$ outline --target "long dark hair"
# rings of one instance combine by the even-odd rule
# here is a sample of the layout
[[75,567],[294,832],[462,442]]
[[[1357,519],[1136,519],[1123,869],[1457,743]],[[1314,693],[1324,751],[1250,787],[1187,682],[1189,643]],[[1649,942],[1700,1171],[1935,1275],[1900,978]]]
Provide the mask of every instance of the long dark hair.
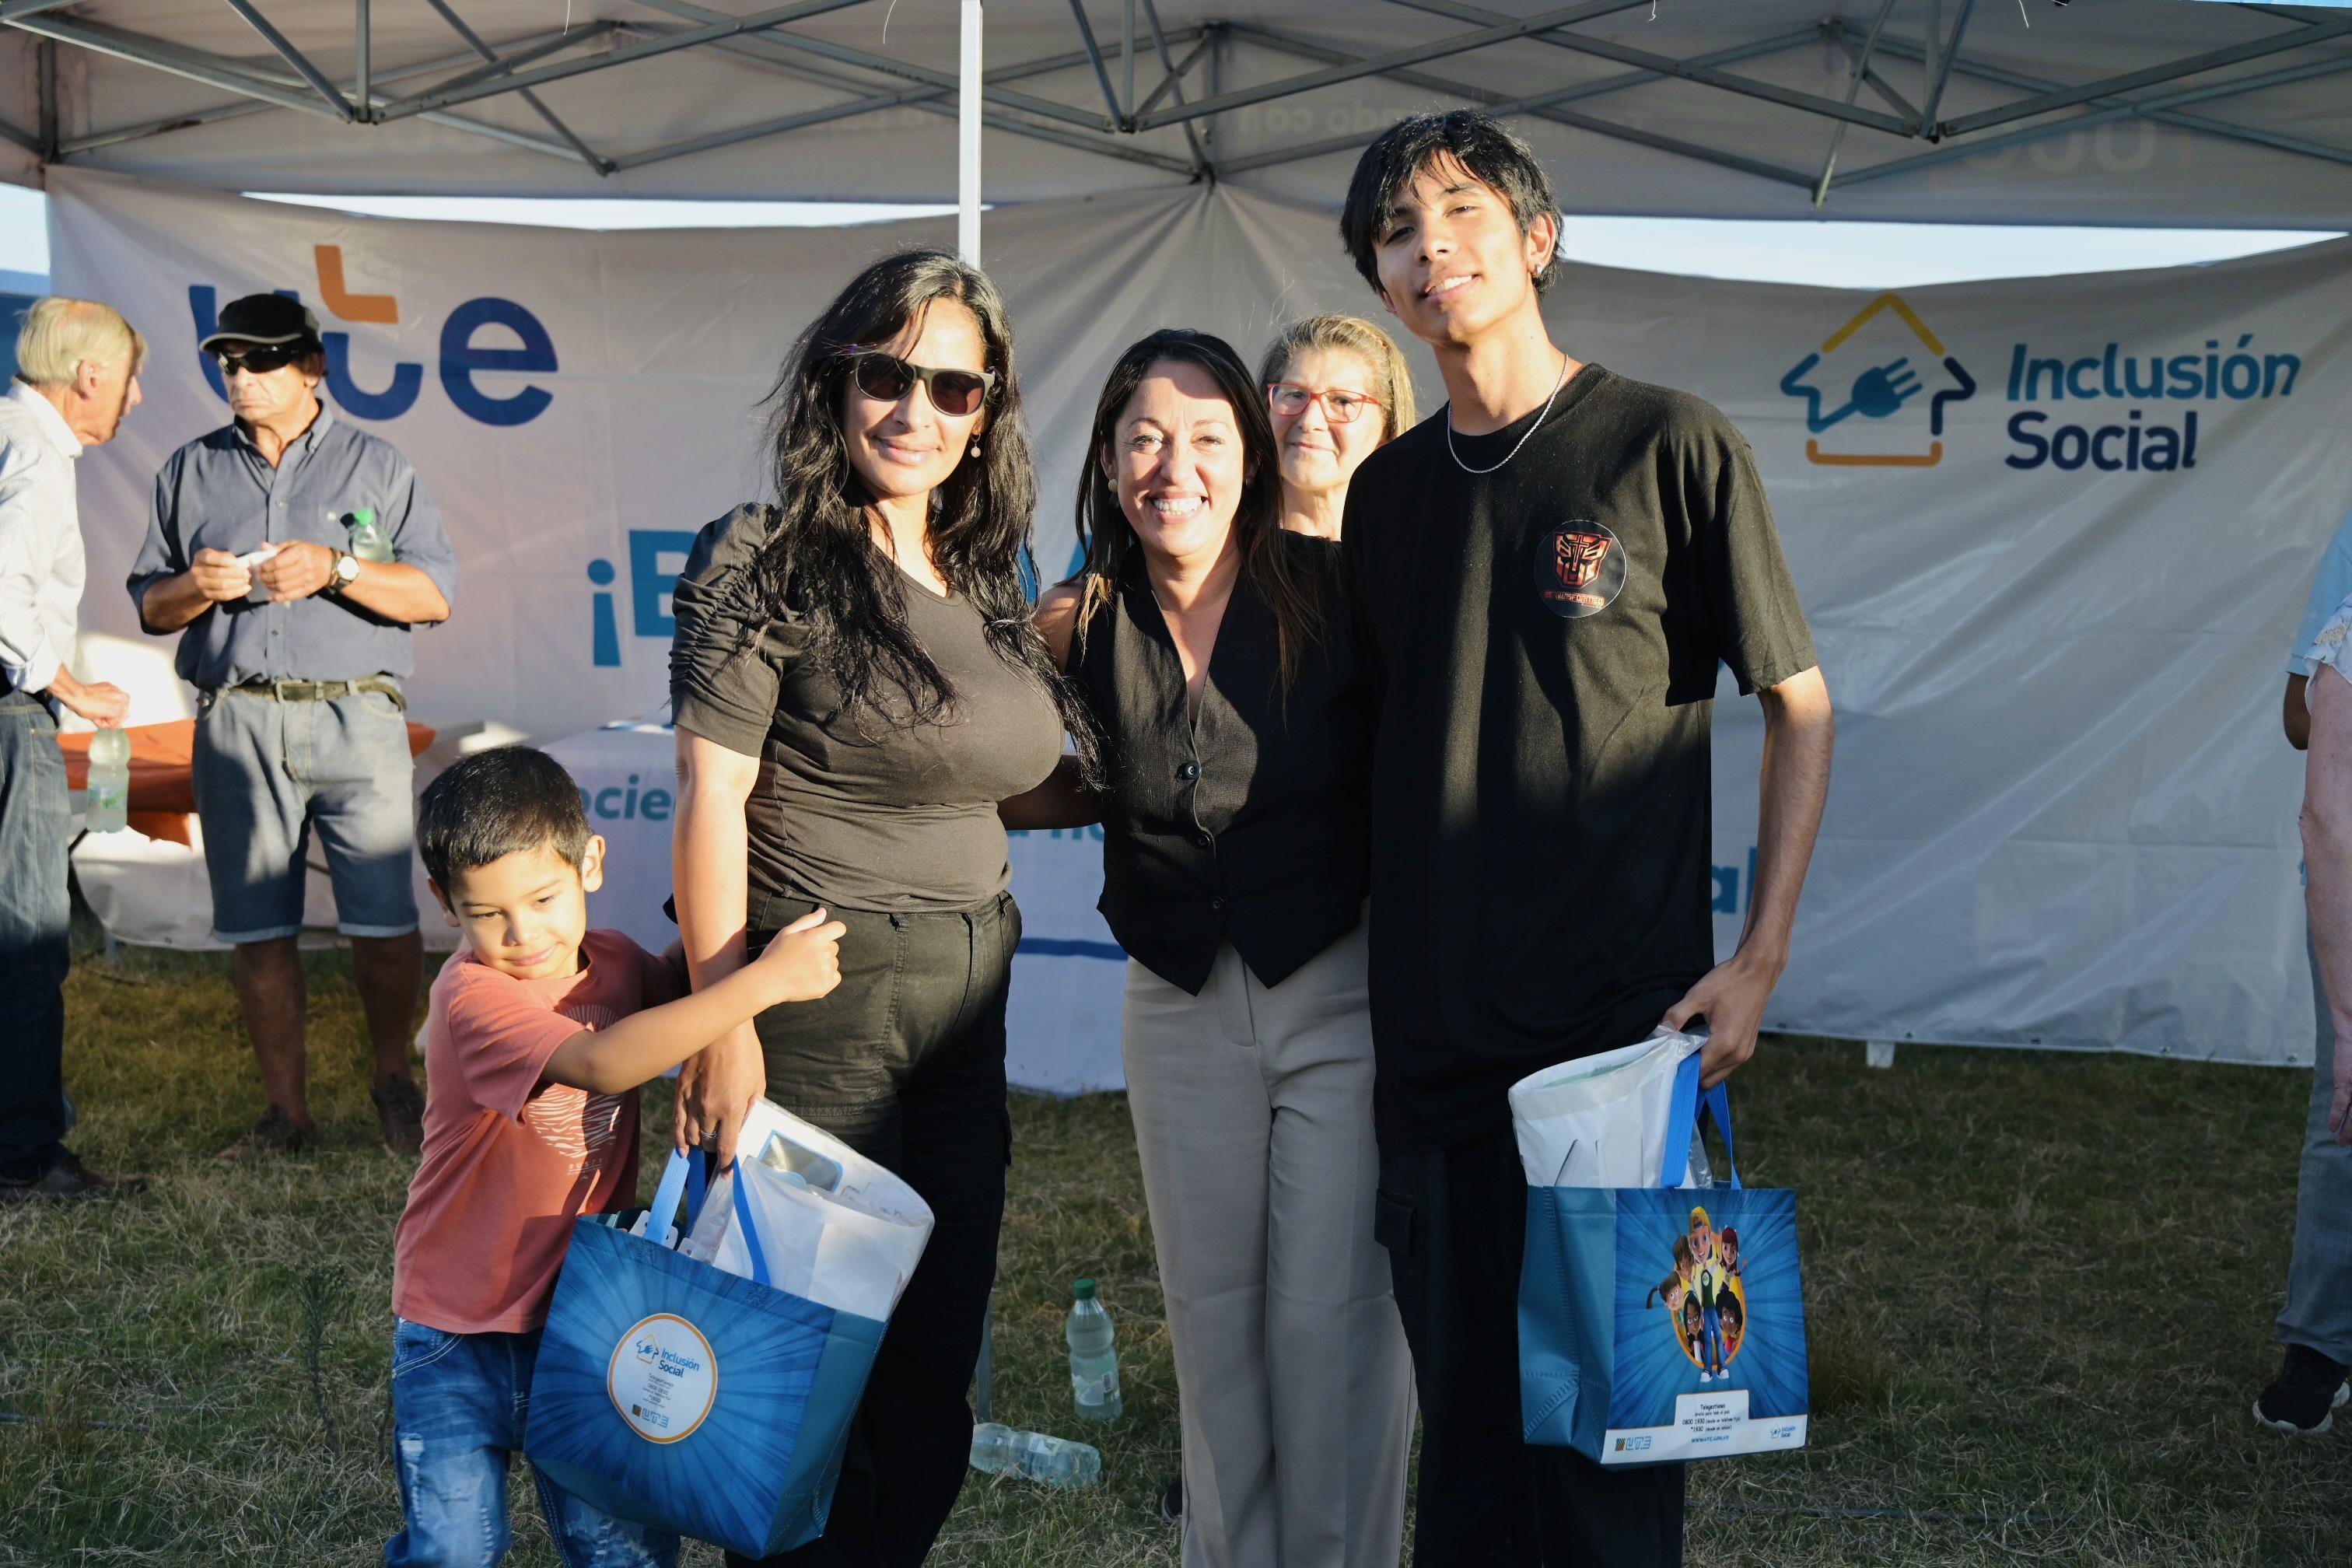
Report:
[[[1083,756],[1091,759],[1091,729],[1034,625],[1020,567],[1031,538],[1037,493],[1003,297],[985,274],[943,249],[901,251],[875,262],[853,279],[795,342],[767,400],[773,406],[767,431],[779,514],[751,567],[751,587],[768,617],[797,610],[814,622],[813,654],[822,660],[840,693],[841,709],[863,736],[887,686],[903,693],[912,723],[937,722],[955,702],[952,684],[908,626],[903,576],[877,549],[865,509],[876,500],[852,464],[839,417],[851,351],[891,339],[937,300],[958,302],[975,318],[994,382],[977,441],[980,456],[961,460],[934,492],[929,527],[931,559],[946,581],[979,610],[989,643],[1005,663],[1031,674],[1051,693]],[[761,616],[749,616],[752,641],[760,636]]]
[[1076,633],[1082,639],[1092,616],[1111,597],[1131,552],[1139,548],[1103,465],[1115,442],[1118,421],[1131,397],[1157,363],[1177,361],[1206,372],[1232,406],[1242,440],[1246,475],[1233,524],[1243,574],[1265,599],[1276,617],[1283,690],[1288,692],[1304,647],[1320,639],[1325,628],[1321,605],[1281,538],[1279,454],[1265,395],[1234,349],[1222,338],[1190,329],[1163,329],[1132,344],[1113,366],[1097,404],[1076,498],[1076,526],[1087,561],[1076,581],[1081,591]]

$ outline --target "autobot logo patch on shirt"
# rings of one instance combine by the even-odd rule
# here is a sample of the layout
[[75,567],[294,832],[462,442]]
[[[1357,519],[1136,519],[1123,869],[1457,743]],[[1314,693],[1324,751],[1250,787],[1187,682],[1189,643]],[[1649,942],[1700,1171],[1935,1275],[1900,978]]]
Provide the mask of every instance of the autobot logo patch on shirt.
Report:
[[1534,565],[1538,600],[1554,614],[1570,620],[1595,615],[1613,602],[1624,585],[1627,568],[1622,544],[1603,523],[1578,518],[1559,525],[1545,537]]

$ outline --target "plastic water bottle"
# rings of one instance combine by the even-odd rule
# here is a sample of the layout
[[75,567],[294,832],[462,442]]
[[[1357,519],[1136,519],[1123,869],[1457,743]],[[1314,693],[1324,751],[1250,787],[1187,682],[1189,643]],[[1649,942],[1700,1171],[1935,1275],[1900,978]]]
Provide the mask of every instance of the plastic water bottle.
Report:
[[1117,1419],[1122,1412],[1112,1322],[1097,1297],[1095,1280],[1081,1278],[1073,1283],[1074,1303],[1066,1325],[1066,1337],[1070,1348],[1070,1370],[1077,1412],[1084,1418],[1106,1422]]
[[130,743],[123,729],[110,726],[95,730],[90,741],[87,781],[86,826],[92,832],[120,831],[127,826]]
[[974,1426],[971,1455],[971,1468],[989,1474],[1015,1474],[1060,1488],[1083,1488],[1097,1482],[1102,1466],[1098,1450],[1084,1443],[1013,1428],[994,1422]]
[[362,507],[354,510],[351,515],[349,544],[352,554],[364,562],[388,563],[395,559],[388,535],[377,521],[373,509]]

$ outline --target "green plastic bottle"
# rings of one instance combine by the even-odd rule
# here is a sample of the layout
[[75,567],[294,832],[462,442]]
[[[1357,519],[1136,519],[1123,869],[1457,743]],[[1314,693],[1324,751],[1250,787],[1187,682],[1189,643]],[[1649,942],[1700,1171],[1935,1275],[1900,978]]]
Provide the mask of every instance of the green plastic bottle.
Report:
[[388,563],[395,559],[388,535],[377,521],[373,508],[356,508],[350,515],[350,552],[363,562]]

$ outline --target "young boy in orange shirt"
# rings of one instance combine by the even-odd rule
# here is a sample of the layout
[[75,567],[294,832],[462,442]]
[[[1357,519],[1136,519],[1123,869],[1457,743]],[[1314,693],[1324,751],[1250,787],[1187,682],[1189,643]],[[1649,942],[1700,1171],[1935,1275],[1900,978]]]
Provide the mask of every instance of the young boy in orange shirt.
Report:
[[[423,1154],[395,1237],[392,1385],[395,1450],[405,1527],[384,1546],[385,1564],[496,1564],[509,1549],[506,1473],[522,1437],[538,1341],[575,1217],[633,1205],[638,1159],[637,1088],[772,1005],[822,996],[837,985],[840,925],[817,910],[782,932],[758,959],[702,992],[688,994],[681,965],[649,954],[622,933],[587,929],[585,895],[601,885],[604,841],[592,834],[575,783],[553,758],[528,747],[507,747],[468,755],[434,780],[418,803],[417,841],[436,897],[467,943],[439,972],[430,993]],[[676,1537],[604,1514],[535,1474],[542,1510],[566,1568],[671,1568],[678,1551]]]

